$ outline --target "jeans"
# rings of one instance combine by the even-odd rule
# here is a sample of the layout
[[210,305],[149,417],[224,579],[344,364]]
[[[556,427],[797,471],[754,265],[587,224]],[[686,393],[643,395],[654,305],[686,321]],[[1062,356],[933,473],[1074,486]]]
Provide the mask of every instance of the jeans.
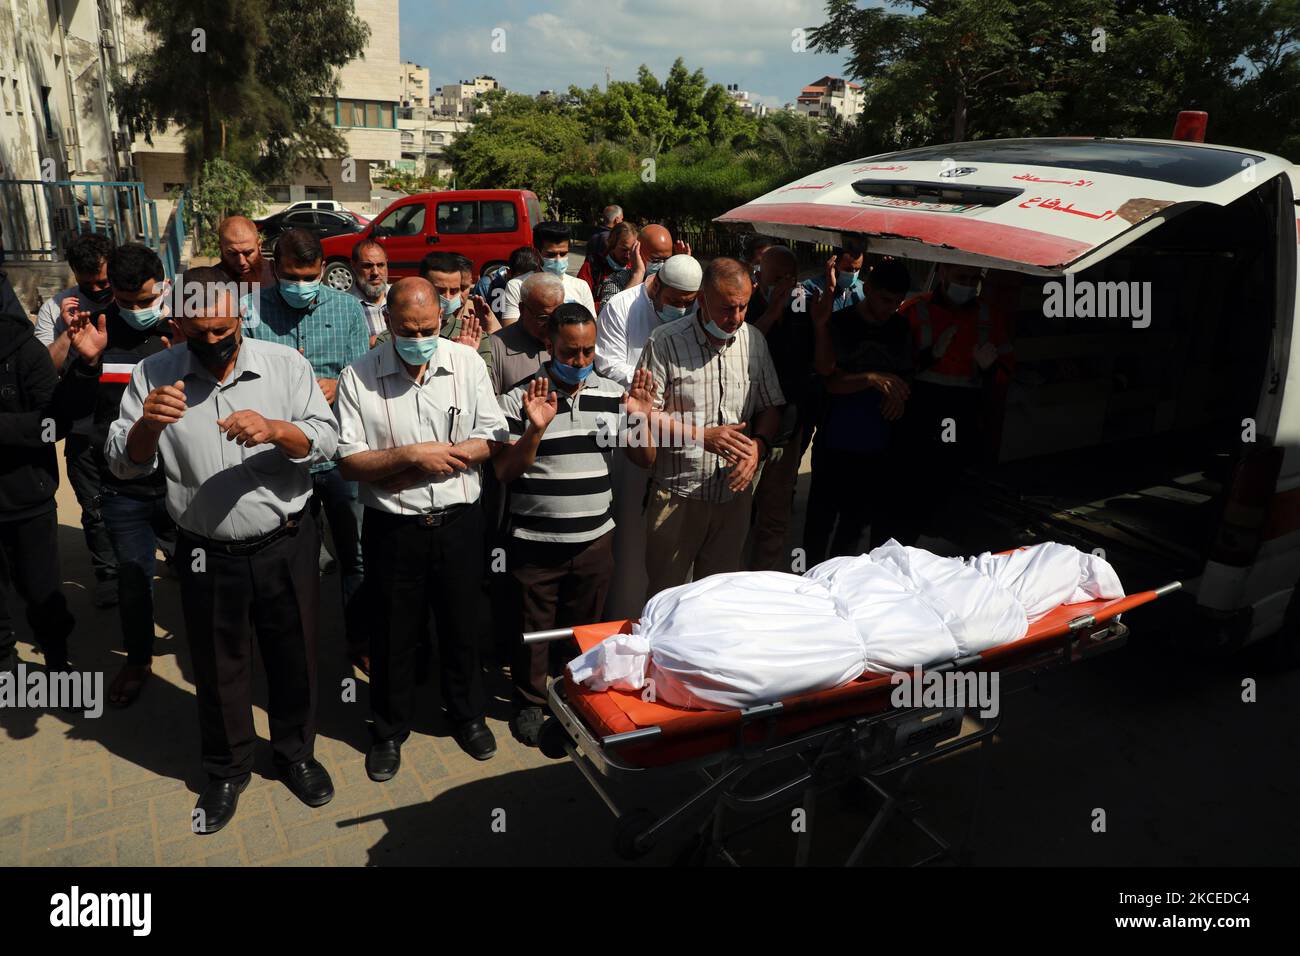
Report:
[[117,561],[118,608],[124,644],[130,665],[147,665],[152,661],[155,629],[153,615],[152,590],[155,567],[155,554],[160,541],[174,537],[174,526],[166,510],[164,498],[140,498],[107,490],[99,498],[99,506]]
[[344,480],[337,468],[312,473],[314,488],[313,513],[323,513],[333,538],[341,581],[342,603],[348,649],[352,652],[365,652],[368,648],[368,615],[361,541],[363,507],[359,504],[357,482]]
[[66,437],[64,449],[68,478],[81,509],[81,522],[96,581],[112,580],[116,573],[114,551],[97,500],[103,491],[98,466],[95,458],[93,442],[89,435],[73,432]]

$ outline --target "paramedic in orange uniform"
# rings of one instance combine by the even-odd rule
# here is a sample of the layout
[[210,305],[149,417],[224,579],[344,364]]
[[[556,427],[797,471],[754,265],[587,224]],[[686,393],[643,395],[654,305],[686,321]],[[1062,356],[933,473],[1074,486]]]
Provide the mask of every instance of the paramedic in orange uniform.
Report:
[[946,263],[938,265],[936,290],[919,295],[903,305],[899,312],[910,322],[916,370],[904,419],[904,466],[909,474],[899,527],[904,544],[913,544],[922,532],[934,532],[929,523],[943,509],[960,479],[960,468],[978,458],[983,446],[983,421],[994,381],[999,375],[1009,377],[1014,362],[1004,316],[981,297],[982,270],[973,266]]

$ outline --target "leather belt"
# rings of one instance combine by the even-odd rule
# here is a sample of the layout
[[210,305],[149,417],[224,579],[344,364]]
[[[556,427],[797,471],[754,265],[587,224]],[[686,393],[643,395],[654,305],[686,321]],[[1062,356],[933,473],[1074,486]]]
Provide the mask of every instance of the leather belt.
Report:
[[202,537],[185,529],[179,529],[187,538],[205,549],[231,556],[245,556],[259,552],[281,538],[296,534],[309,508],[305,508],[288,517],[281,526],[266,534],[257,538],[226,541]]
[[383,515],[384,519],[403,524],[414,524],[421,527],[439,527],[449,523],[468,511],[474,504],[465,503],[421,513],[401,515],[372,509]]

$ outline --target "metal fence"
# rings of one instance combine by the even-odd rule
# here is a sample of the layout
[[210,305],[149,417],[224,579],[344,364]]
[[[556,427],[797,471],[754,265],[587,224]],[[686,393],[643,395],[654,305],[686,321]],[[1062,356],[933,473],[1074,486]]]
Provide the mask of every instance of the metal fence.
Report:
[[0,207],[3,211],[6,255],[15,260],[54,262],[63,260],[69,243],[80,233],[103,234],[115,243],[138,241],[150,246],[160,255],[170,276],[183,265],[186,236],[183,213],[186,195],[179,196],[173,214],[160,225],[158,203],[146,196],[143,182],[95,182],[0,179]]

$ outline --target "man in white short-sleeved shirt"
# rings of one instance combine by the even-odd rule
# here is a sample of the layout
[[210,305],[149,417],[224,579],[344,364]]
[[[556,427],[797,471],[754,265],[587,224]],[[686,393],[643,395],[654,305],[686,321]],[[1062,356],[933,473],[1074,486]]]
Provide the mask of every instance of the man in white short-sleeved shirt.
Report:
[[365,508],[361,544],[375,616],[371,648],[372,745],[366,760],[367,773],[376,781],[390,780],[400,768],[400,746],[409,734],[414,711],[416,650],[431,608],[436,619],[443,701],[454,723],[457,742],[472,756],[483,761],[495,754],[495,741],[485,722],[486,698],[479,658],[480,598],[485,530],[480,498],[480,468],[496,443],[509,441],[509,433],[483,361],[472,348],[439,336],[441,313],[435,288],[424,278],[410,277],[393,284],[387,296],[386,321],[392,337],[343,370],[339,378],[336,407],[340,418],[339,466],[344,478],[360,482],[360,498]]

